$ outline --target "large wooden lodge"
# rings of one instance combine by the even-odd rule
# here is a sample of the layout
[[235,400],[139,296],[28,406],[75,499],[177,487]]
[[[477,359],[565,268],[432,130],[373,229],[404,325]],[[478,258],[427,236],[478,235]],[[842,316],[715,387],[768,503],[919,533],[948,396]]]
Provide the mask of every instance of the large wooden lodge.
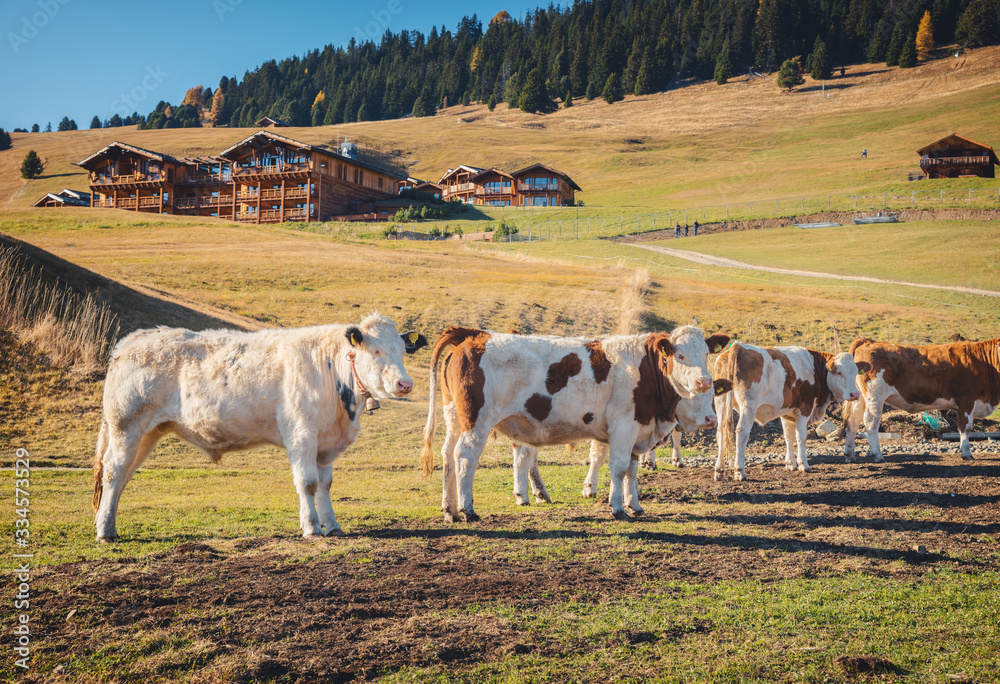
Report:
[[919,149],[921,171],[930,179],[969,177],[980,177],[995,178],[994,166],[1000,164],[997,155],[991,147],[956,134],[952,134]]
[[344,145],[341,153],[299,142],[267,130],[261,130],[229,147],[216,156],[176,157],[115,141],[77,164],[90,173],[91,207],[109,207],[149,213],[209,216],[249,223],[269,223],[287,221],[323,221],[348,213],[352,202],[386,199],[397,195],[399,183],[407,177],[373,166],[353,157],[351,144]]
[[464,165],[448,170],[437,183],[442,189],[442,199],[455,200],[478,205],[495,206],[569,206],[575,203],[575,192],[582,190],[567,174],[542,164],[535,164],[510,173],[493,168],[485,169]]

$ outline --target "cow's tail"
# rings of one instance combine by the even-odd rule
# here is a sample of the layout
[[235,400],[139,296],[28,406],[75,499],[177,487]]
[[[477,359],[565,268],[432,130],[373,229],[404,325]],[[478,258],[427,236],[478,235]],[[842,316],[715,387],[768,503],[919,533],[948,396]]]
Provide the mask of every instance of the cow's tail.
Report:
[[109,440],[109,430],[107,420],[102,420],[95,451],[95,458],[93,466],[94,484],[94,490],[92,504],[95,514],[100,506],[103,490],[104,454],[107,449]]
[[[735,386],[733,390],[720,397],[721,410],[717,409],[718,419],[718,430],[721,437],[720,448],[728,461],[734,452],[735,425],[733,415],[733,395],[735,391]],[[722,370],[721,377],[727,378],[735,384],[736,380],[738,356],[742,348],[738,341],[718,359],[716,366],[717,371]]]
[[479,330],[452,326],[445,330],[436,342],[432,353],[431,362],[429,388],[429,407],[427,421],[424,432],[424,443],[420,458],[422,468],[425,476],[429,476],[433,471],[434,463],[433,442],[436,423],[436,391],[439,361],[442,353],[447,347],[459,344],[467,338],[477,336],[483,332]]

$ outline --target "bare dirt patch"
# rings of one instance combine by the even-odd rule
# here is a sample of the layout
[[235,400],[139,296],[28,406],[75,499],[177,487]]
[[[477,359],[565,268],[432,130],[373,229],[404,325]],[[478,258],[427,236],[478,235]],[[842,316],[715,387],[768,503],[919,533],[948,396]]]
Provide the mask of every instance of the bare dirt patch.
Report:
[[[79,681],[95,675],[72,664],[120,658],[129,649],[145,649],[141,662],[151,676],[168,676],[171,667],[191,668],[191,661],[170,665],[168,644],[182,640],[189,652],[197,644],[198,666],[208,679],[226,681],[361,681],[408,666],[442,666],[450,669],[503,660],[513,654],[558,655],[567,644],[521,633],[516,620],[481,611],[484,605],[536,611],[570,603],[603,603],[673,591],[677,582],[711,585],[721,581],[838,577],[848,572],[913,580],[933,572],[977,573],[998,568],[996,536],[1000,530],[1000,456],[986,453],[969,465],[950,455],[889,455],[887,464],[819,465],[813,474],[790,473],[775,465],[753,468],[748,482],[715,482],[708,467],[644,475],[641,486],[647,513],[631,523],[611,522],[604,502],[559,509],[537,506],[516,515],[484,515],[480,524],[445,526],[436,519],[373,525],[340,542],[268,538],[184,543],[167,552],[144,558],[70,563],[41,569],[33,585],[33,622],[42,658],[61,663],[59,673],[35,673],[22,681]],[[605,637],[617,644],[641,644],[671,635],[621,631]],[[676,625],[676,638],[712,625]]]

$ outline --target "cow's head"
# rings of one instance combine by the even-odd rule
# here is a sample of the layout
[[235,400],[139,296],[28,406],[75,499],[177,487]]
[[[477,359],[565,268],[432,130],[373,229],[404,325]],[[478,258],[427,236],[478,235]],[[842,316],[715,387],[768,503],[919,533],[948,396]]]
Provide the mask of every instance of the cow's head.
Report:
[[707,393],[713,389],[713,381],[708,371],[707,362],[708,353],[721,353],[729,342],[729,336],[717,334],[706,339],[700,329],[690,324],[676,329],[668,336],[657,341],[657,348],[662,355],[661,362],[669,374],[670,382],[682,399],[689,399],[700,393]]
[[859,369],[852,355],[845,351],[834,356],[827,361],[827,382],[835,402],[856,401],[860,395],[857,389],[857,378],[859,374]]
[[413,383],[403,364],[403,354],[412,353],[427,345],[427,340],[423,335],[413,332],[400,335],[392,321],[384,316],[374,313],[363,320],[359,326],[347,328],[344,333],[351,350],[355,353],[354,367],[363,385],[376,399],[404,396],[412,391]]
[[733,386],[731,381],[727,379],[715,379],[713,383],[713,392],[702,392],[689,399],[682,399],[678,402],[676,417],[679,428],[685,432],[691,432],[699,429],[715,427],[717,423],[717,416],[714,410],[713,397],[722,395],[732,390]]

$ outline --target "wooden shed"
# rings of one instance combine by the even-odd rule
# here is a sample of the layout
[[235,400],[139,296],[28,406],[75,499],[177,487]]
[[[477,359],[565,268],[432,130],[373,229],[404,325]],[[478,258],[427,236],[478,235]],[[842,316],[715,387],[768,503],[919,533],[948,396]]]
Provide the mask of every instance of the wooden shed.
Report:
[[969,177],[995,178],[994,165],[1000,165],[997,155],[991,147],[953,133],[918,150],[921,170],[930,179]]

